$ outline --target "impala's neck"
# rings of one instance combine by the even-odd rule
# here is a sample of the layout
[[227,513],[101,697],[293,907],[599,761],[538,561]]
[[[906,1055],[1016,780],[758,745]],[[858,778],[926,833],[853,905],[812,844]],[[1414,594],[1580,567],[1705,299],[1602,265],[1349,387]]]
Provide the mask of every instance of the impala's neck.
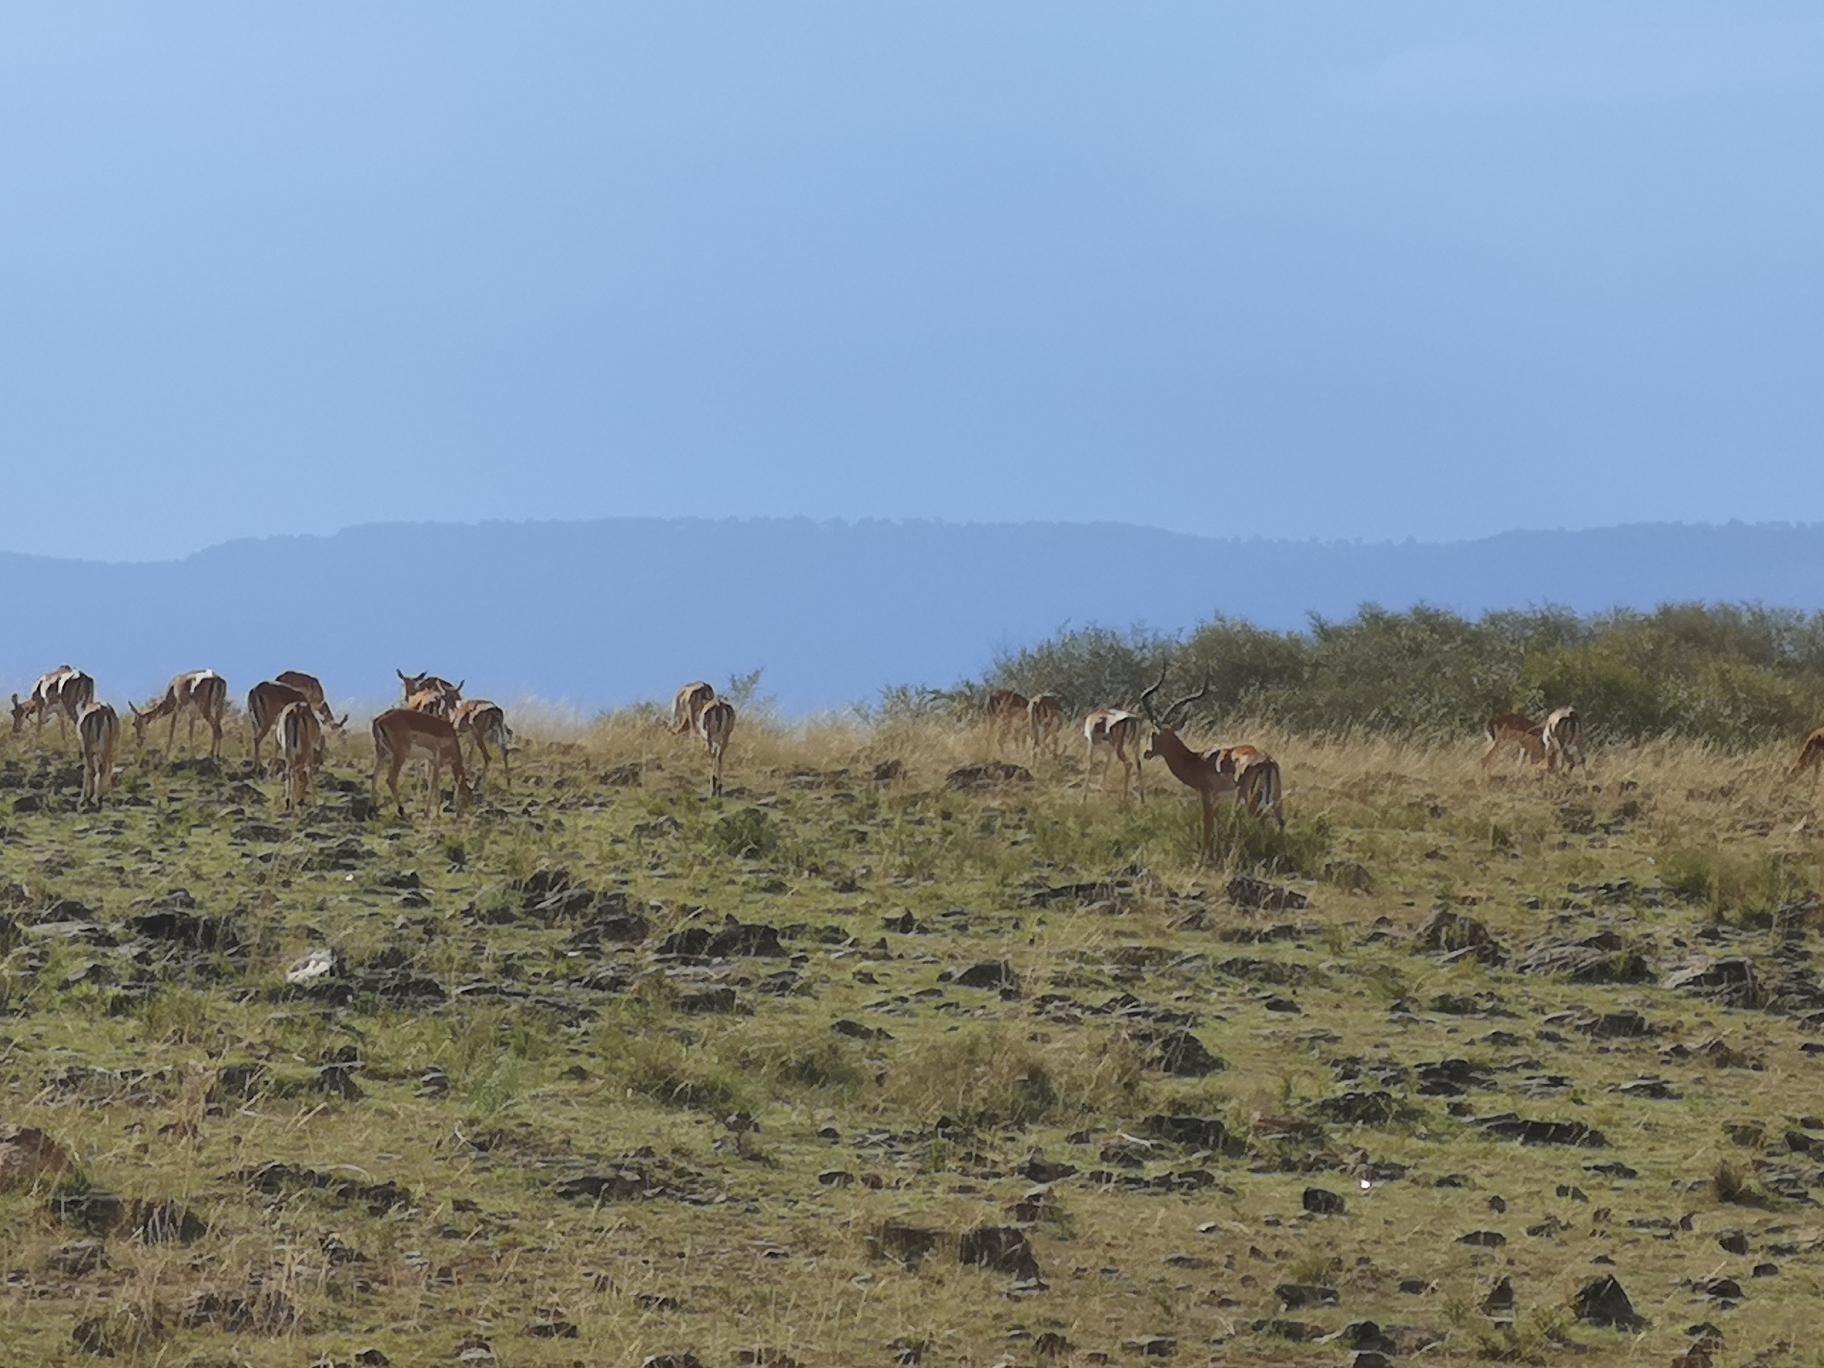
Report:
[[1205,786],[1211,768],[1198,753],[1192,751],[1171,728],[1159,728],[1153,733],[1153,751],[1163,759],[1174,776],[1185,785],[1200,789]]

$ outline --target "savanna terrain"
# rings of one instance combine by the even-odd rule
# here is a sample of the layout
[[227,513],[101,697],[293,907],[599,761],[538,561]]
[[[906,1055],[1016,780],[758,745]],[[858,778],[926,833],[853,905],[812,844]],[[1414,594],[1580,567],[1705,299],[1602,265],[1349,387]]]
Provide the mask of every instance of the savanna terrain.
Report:
[[1196,801],[1153,762],[1144,804],[1082,789],[1081,758],[997,749],[982,729],[939,720],[738,730],[722,799],[709,800],[701,748],[629,713],[559,739],[524,736],[508,792],[496,767],[469,815],[369,805],[365,735],[332,737],[329,776],[299,819],[233,731],[223,764],[125,747],[115,798],[100,814],[76,812],[79,767],[55,731],[0,740],[0,1121],[29,1129],[0,1150],[0,1315],[8,1363],[667,1365],[1121,1364],[1654,1363],[1787,1365],[1824,1355],[1824,989],[1817,976],[1819,844],[1811,783],[1785,784],[1790,749],[1726,752],[1692,740],[1605,745],[1574,778],[1476,764],[1481,745],[1322,740],[1231,726],[1281,759],[1291,824],[1282,835],[1229,819],[1216,865],[1196,866]]

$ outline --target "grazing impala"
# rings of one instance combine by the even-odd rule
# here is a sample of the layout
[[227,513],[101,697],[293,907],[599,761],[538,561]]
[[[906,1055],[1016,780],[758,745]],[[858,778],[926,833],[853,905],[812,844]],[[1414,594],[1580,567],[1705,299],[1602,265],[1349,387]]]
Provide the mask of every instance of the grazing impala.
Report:
[[283,707],[276,721],[284,763],[286,806],[287,812],[301,809],[308,798],[314,773],[320,761],[323,748],[322,725],[308,701],[301,697]]
[[1024,725],[1029,725],[1029,713],[1030,701],[1026,696],[1010,689],[996,689],[989,694],[986,707],[986,712],[991,734],[996,741],[1005,740]]
[[1280,780],[1278,764],[1261,749],[1247,745],[1195,752],[1179,737],[1173,720],[1175,713],[1206,695],[1208,685],[1168,706],[1163,715],[1155,712],[1151,700],[1166,679],[1163,669],[1159,680],[1142,694],[1141,703],[1155,729],[1142,758],[1162,757],[1175,778],[1198,793],[1201,806],[1199,864],[1206,862],[1213,852],[1215,817],[1219,803],[1240,798],[1257,817],[1270,811],[1283,828],[1284,818],[1280,808]]
[[256,685],[247,695],[247,711],[254,730],[253,743],[253,760],[257,770],[259,763],[261,746],[265,738],[278,724],[280,716],[287,707],[300,702],[310,707],[308,695],[295,687],[276,680],[269,680]]
[[1039,693],[1030,699],[1027,706],[1030,741],[1035,754],[1048,747],[1054,754],[1063,732],[1064,716],[1063,704],[1057,696],[1049,693]]
[[459,705],[456,697],[450,693],[434,689],[425,689],[411,695],[406,702],[406,709],[449,720],[455,708]]
[[324,687],[317,678],[305,672],[287,670],[276,675],[272,681],[298,691],[307,700],[321,722],[330,729],[340,731],[346,726],[347,714],[338,720],[327,703]]
[[176,726],[179,715],[187,711],[191,712],[186,744],[194,742],[196,721],[200,718],[209,724],[212,735],[210,756],[219,758],[223,731],[223,719],[227,698],[227,681],[213,670],[201,670],[178,675],[171,681],[164,696],[144,711],[131,706],[136,743],[143,745],[146,724],[161,717],[169,717],[167,754],[174,748]]
[[1803,745],[1798,760],[1788,778],[1796,779],[1807,769],[1812,770],[1814,787],[1817,781],[1820,767],[1824,765],[1824,728],[1818,728],[1810,733]]
[[1581,744],[1582,726],[1580,717],[1574,707],[1566,706],[1553,711],[1543,724],[1543,738],[1547,771],[1569,770],[1582,763],[1587,771],[1587,760]]
[[36,682],[28,700],[22,703],[17,694],[12,695],[12,720],[14,733],[19,732],[26,717],[33,717],[36,731],[40,736],[46,715],[54,714],[58,717],[59,735],[63,736],[66,722],[74,723],[78,720],[81,710],[94,701],[94,680],[85,673],[66,664],[43,676]]
[[1541,763],[1545,757],[1544,724],[1535,722],[1520,713],[1498,714],[1488,720],[1484,728],[1489,744],[1481,759],[1481,767],[1486,770],[1496,755],[1505,752],[1516,752],[1532,764]]
[[698,734],[705,743],[711,758],[711,797],[721,796],[723,789],[722,776],[724,755],[735,725],[735,708],[726,699],[713,699],[698,714],[696,726]]
[[509,743],[513,734],[504,721],[504,712],[498,705],[486,700],[468,700],[460,705],[453,719],[453,725],[458,737],[472,737],[481,754],[482,770],[478,782],[484,782],[491,762],[489,742],[493,742],[499,749],[506,778],[506,786],[510,789]]
[[674,700],[671,729],[675,734],[685,735],[697,730],[700,717],[703,711],[717,697],[713,686],[703,681],[695,681],[684,686],[677,691]]
[[434,714],[406,709],[393,709],[374,718],[371,729],[376,751],[375,768],[370,783],[370,793],[376,793],[380,769],[388,765],[388,783],[400,816],[406,815],[397,786],[401,770],[408,761],[423,760],[428,763],[427,808],[440,802],[442,767],[447,764],[454,778],[456,814],[460,815],[473,796],[464,768],[460,741],[451,722]]
[[1122,802],[1126,801],[1129,789],[1129,769],[1131,764],[1134,787],[1138,790],[1140,801],[1144,802],[1143,776],[1140,756],[1142,720],[1138,715],[1121,709],[1105,708],[1091,712],[1084,720],[1083,731],[1088,747],[1082,799],[1086,802],[1098,752],[1104,752],[1100,785],[1106,793],[1109,763],[1114,759],[1120,762],[1123,775]]
[[81,751],[83,770],[81,803],[99,809],[112,784],[115,753],[119,734],[119,721],[115,709],[108,703],[90,703],[81,710],[76,725]]

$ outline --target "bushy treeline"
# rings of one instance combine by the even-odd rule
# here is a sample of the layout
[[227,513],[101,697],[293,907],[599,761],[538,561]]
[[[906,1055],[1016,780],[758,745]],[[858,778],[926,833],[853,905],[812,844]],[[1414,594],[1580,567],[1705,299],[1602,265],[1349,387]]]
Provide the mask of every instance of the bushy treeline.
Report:
[[1138,703],[1140,694],[1168,665],[1166,699],[1209,684],[1199,708],[1207,725],[1242,716],[1271,720],[1309,734],[1376,733],[1435,739],[1476,733],[1493,713],[1518,710],[1538,718],[1559,704],[1575,704],[1594,737],[1631,740],[1673,735],[1735,746],[1795,738],[1824,722],[1824,615],[1758,607],[1685,604],[1583,617],[1563,609],[1490,613],[1474,621],[1430,607],[1392,613],[1369,605],[1345,622],[1314,619],[1307,631],[1275,632],[1219,616],[1184,637],[1086,627],[996,658],[986,678],[950,690],[905,694],[888,704],[969,711],[996,686],[1057,693],[1072,710]]

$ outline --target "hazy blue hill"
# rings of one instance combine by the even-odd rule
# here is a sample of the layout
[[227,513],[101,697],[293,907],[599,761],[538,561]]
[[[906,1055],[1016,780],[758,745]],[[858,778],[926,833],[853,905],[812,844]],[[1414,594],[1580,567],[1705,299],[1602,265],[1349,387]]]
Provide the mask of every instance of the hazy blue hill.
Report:
[[929,523],[612,519],[562,523],[361,526],[333,535],[230,542],[174,563],[108,564],[0,555],[8,593],[0,621],[0,680],[17,689],[66,658],[96,675],[104,698],[144,697],[177,670],[209,665],[226,673],[237,692],[284,667],[317,671],[336,697],[381,699],[394,688],[394,667],[467,677],[471,691],[509,699],[526,692],[594,707],[667,694],[679,682],[766,666],[765,688],[796,710],[869,697],[887,682],[946,682],[981,669],[996,647],[1032,641],[1067,623],[1180,628],[1219,611],[1275,627],[1300,626],[1311,612],[1341,618],[1369,600],[1394,609],[1423,601],[1468,612],[1557,602],[1583,611],[1696,599],[1824,609],[1824,527],[1643,525],[1575,533],[1521,532],[1449,544],[1329,544],[1216,540],[1116,524],[961,525]]

